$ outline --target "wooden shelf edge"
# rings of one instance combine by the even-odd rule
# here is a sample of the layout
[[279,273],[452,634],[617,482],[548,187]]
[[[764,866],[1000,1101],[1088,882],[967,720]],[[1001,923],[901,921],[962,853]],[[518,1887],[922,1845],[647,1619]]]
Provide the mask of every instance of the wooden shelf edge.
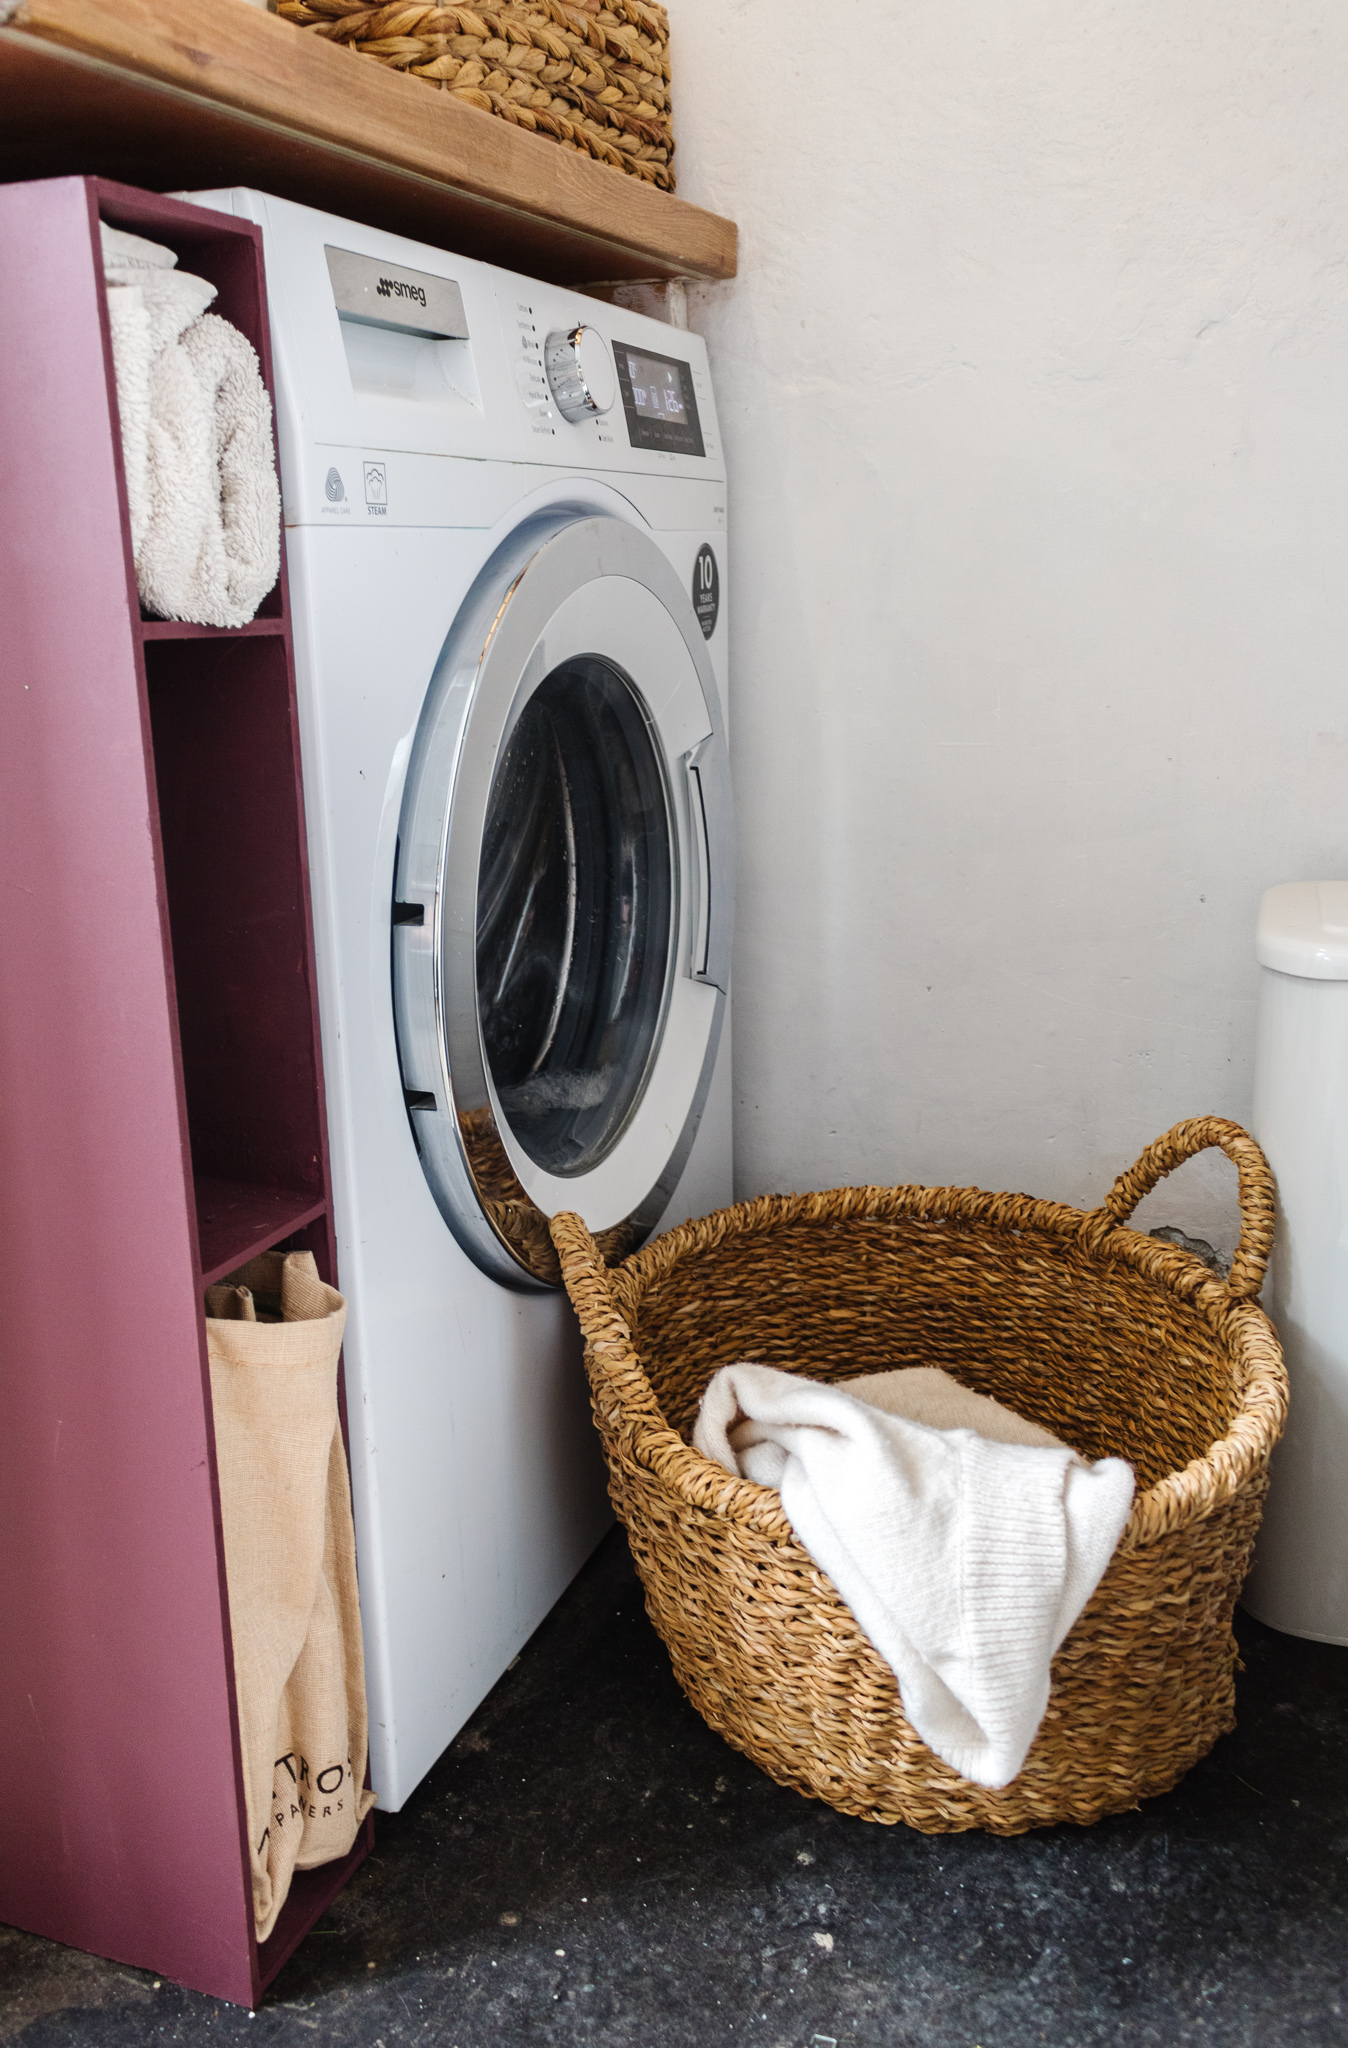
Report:
[[[567,280],[677,277],[721,279],[736,273],[735,224],[376,65],[239,0],[216,0],[208,11],[195,0],[21,0],[0,43],[13,62],[15,91],[6,92],[0,65],[0,109],[6,175],[41,175],[47,168],[109,169],[85,160],[104,132],[134,147],[139,126],[140,163],[171,158],[176,114],[182,175],[160,169],[158,181],[180,187],[204,181],[191,166],[206,151],[237,163],[207,175],[211,182],[246,182],[406,233],[398,219],[441,217],[459,251],[506,263],[550,246],[555,259],[546,271],[534,255],[533,273]],[[100,91],[69,93],[70,76],[81,64],[100,73]],[[22,57],[45,56],[51,76],[45,96]],[[40,163],[23,170],[25,123]],[[81,161],[60,162],[61,144],[82,151]],[[211,133],[192,131],[209,114]],[[33,90],[48,102],[37,115]]]
[[205,1288],[328,1212],[327,1199],[301,1191],[198,1176],[195,1185],[201,1265],[200,1286]]
[[240,627],[220,627],[175,621],[143,620],[138,621],[142,641],[152,643],[196,639],[228,640],[263,637],[285,637],[286,621],[280,617],[255,618]]

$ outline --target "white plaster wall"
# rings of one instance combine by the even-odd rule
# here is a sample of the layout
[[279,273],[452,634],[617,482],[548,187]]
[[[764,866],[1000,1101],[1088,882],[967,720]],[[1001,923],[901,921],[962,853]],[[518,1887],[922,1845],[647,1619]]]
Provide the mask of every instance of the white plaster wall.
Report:
[[[1348,12],[1327,0],[1271,8],[1265,0],[1022,0],[842,0],[823,12],[778,0],[673,0],[681,194],[739,219],[743,269],[733,285],[690,292],[691,320],[710,341],[732,477],[732,660],[742,867],[735,1014],[740,1192],[908,1178],[1023,1189],[1090,1205],[1146,1141],[1185,1114],[1250,1111],[1256,901],[1271,881],[1348,872]],[[1146,1222],[1175,1221],[1230,1245],[1230,1210],[1223,1166],[1150,1203]]]

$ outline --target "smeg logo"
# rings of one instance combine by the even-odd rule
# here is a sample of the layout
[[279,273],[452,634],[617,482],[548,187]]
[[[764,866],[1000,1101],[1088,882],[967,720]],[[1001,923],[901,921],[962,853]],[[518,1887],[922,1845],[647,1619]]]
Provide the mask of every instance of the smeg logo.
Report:
[[378,281],[376,288],[377,295],[382,297],[417,301],[424,309],[427,305],[427,297],[424,288],[396,279],[381,277]]

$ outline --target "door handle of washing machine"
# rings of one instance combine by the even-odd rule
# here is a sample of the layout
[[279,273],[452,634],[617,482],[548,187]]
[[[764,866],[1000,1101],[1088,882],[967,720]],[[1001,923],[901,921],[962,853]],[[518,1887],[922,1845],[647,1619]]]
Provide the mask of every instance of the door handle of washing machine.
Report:
[[695,904],[691,927],[688,971],[692,978],[728,993],[734,920],[735,860],[733,801],[727,749],[723,737],[714,732],[684,755],[690,827],[689,840],[694,871]]

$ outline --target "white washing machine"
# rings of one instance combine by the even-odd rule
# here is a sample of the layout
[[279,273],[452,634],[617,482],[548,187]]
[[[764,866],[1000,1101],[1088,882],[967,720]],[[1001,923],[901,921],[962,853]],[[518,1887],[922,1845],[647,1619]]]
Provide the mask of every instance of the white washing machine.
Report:
[[705,348],[694,334],[248,190],[190,195],[262,225],[269,283],[341,1281],[350,1306],[344,1357],[371,1711],[371,1775],[382,1806],[398,1809],[563,1590],[610,1521],[577,1338],[547,1232],[548,1216],[574,1209],[618,1251],[732,1197],[728,977],[733,901],[733,833],[725,719],[725,480]]

